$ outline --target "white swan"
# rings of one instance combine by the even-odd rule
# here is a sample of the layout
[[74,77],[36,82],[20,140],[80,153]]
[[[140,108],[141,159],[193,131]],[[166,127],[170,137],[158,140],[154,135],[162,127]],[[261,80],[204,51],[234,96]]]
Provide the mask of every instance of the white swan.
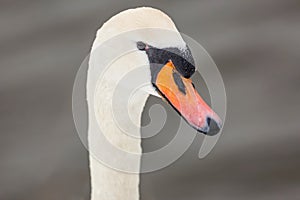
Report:
[[[99,162],[93,153],[102,148],[102,143],[97,138],[98,131],[97,126],[101,126],[101,131],[105,136],[107,140],[117,148],[140,155],[141,151],[140,138],[135,138],[125,134],[114,123],[114,113],[110,110],[114,93],[118,80],[127,73],[136,68],[142,66],[146,69],[142,75],[144,79],[153,84],[153,90],[149,90],[149,94],[139,90],[129,108],[130,115],[133,123],[139,125],[141,122],[141,115],[146,101],[150,93],[164,98],[174,107],[189,124],[201,132],[205,133],[209,133],[210,125],[214,123],[219,130],[221,122],[219,118],[202,99],[193,87],[190,77],[195,71],[191,54],[184,41],[180,35],[173,22],[166,14],[156,9],[143,7],[124,11],[116,15],[110,19],[98,30],[97,35],[92,47],[88,73],[87,86],[87,98],[89,113],[89,120],[88,137],[90,152],[91,190],[91,200],[139,200],[139,174],[132,174],[119,171],[111,168]],[[146,29],[145,31],[139,32],[122,38],[118,43],[120,48],[125,47],[137,50],[121,57],[114,61],[106,73],[100,80],[94,75],[97,70],[97,65],[101,63],[104,58],[96,53],[96,49],[110,39],[122,33],[138,29]],[[140,156],[137,158],[121,164],[125,165],[138,171],[140,166]],[[176,34],[151,34],[146,30],[149,28],[157,28],[174,32]],[[140,132],[139,126],[127,126],[133,135],[138,135]],[[154,88],[161,94],[159,95],[155,92]],[[186,62],[187,59],[192,63]]]

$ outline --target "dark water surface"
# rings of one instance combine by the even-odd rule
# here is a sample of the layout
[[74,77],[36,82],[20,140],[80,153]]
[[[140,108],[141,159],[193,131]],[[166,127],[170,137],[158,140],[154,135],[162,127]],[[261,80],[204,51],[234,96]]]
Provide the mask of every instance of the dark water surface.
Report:
[[[121,1],[59,0],[47,1],[25,0],[2,0],[0,4],[0,93],[1,97],[0,112],[0,200],[50,200],[54,199],[75,200],[83,200],[89,197],[89,177],[87,152],[77,136],[72,117],[71,100],[73,83],[77,69],[89,51],[96,31],[101,24],[114,14],[127,8],[142,5],[151,5],[162,9],[172,17],[181,31],[195,39],[204,46],[219,67],[225,83],[228,101],[228,110],[224,131],[217,145],[208,157],[202,160],[196,158],[203,136],[199,136],[185,155],[171,166],[155,173],[142,175],[141,190],[143,200],[162,199],[167,200],[188,199],[193,200],[246,199],[276,200],[300,198],[300,95],[299,91],[300,79],[300,2],[296,0],[252,0],[242,1],[234,0],[220,1],[216,0],[192,1]],[[144,141],[143,147],[146,152],[158,144],[153,141]]]

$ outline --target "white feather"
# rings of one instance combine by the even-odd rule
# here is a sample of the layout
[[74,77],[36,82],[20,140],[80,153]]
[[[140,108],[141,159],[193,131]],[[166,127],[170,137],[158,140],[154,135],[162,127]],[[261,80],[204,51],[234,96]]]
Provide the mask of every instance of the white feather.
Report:
[[[99,74],[101,64],[105,62],[105,59],[110,59],[110,52],[118,51],[122,52],[123,48],[136,49],[136,41],[142,41],[160,48],[174,46],[181,47],[185,47],[185,43],[180,35],[171,19],[165,14],[159,10],[152,8],[144,7],[124,11],[112,17],[97,31],[97,35],[93,44],[89,64],[87,86],[87,99],[89,110],[89,121],[88,136],[90,152],[91,187],[91,200],[139,200],[139,174],[131,174],[118,171],[106,166],[99,162],[93,153],[101,150],[101,141],[97,140],[100,128],[107,140],[117,148],[140,155],[142,151],[141,152],[140,138],[131,137],[123,133],[114,123],[114,114],[111,109],[113,96],[118,82],[129,72],[135,70],[139,67],[144,66],[140,73],[139,77],[150,82],[150,74],[149,63],[145,52],[141,51],[134,51],[120,57],[112,63],[100,81]],[[128,107],[131,121],[137,125],[141,125],[141,114],[149,94],[160,97],[155,90],[149,84],[136,94],[134,99]],[[105,47],[105,43],[121,34],[130,31],[151,28],[157,28],[171,31],[175,34],[165,34],[153,33],[145,30],[137,33],[129,34],[125,37],[116,39],[116,44],[119,49],[110,49],[110,46]],[[140,156],[138,158],[130,161],[127,165],[138,170],[140,166]],[[140,135],[140,127],[128,124],[128,130],[135,135]],[[97,50],[102,44],[102,48],[107,48],[106,52],[106,56],[97,54]],[[120,105],[114,105],[115,111],[121,110],[122,103],[127,104],[120,99]],[[125,86],[122,92],[131,92]]]

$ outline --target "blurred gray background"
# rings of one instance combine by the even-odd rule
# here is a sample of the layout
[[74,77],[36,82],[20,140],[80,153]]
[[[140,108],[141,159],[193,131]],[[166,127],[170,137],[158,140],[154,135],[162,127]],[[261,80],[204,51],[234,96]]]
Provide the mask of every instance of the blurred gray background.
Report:
[[[73,81],[81,62],[88,53],[97,30],[103,22],[123,9],[144,5],[160,8],[172,17],[180,31],[196,39],[210,54],[221,71],[225,83],[228,99],[227,116],[223,133],[213,151],[203,160],[198,160],[197,155],[203,136],[199,135],[189,150],[174,164],[162,170],[141,176],[141,196],[143,200],[162,199],[198,199],[214,200],[221,199],[260,199],[265,200],[288,199],[300,199],[300,127],[299,123],[300,99],[299,87],[300,83],[300,0],[249,0],[245,1],[231,0],[156,1],[64,0],[41,1],[33,0],[1,0],[0,5],[0,68],[0,199],[7,200],[85,200],[89,198],[89,173],[87,152],[80,141],[73,124],[71,102]],[[151,149],[155,143],[155,141],[143,141],[144,150]]]

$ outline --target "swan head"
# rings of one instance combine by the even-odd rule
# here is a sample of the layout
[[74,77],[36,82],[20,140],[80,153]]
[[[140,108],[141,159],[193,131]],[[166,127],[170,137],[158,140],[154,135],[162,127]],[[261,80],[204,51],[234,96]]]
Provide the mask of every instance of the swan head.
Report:
[[207,105],[196,90],[191,78],[195,71],[195,64],[190,50],[187,45],[180,48],[175,46],[171,46],[163,48],[158,48],[140,41],[136,43],[138,49],[145,52],[148,58],[151,75],[151,82],[153,86],[163,99],[164,99],[196,130],[205,134],[212,135],[218,133],[221,127],[221,121],[217,114]]
[[124,56],[119,67],[131,69],[135,67],[134,65],[139,66],[144,65],[149,72],[146,76],[151,84],[152,89],[148,92],[166,100],[187,122],[190,125],[198,131],[208,135],[213,135],[219,132],[222,122],[218,116],[205,102],[201,97],[195,88],[191,78],[195,71],[195,63],[191,51],[184,41],[171,18],[161,11],[153,8],[144,7],[142,8],[130,9],[122,12],[114,16],[110,19],[99,29],[93,46],[92,51],[109,39],[113,38],[123,33],[131,33],[116,42],[116,48],[134,49],[135,51],[129,55]]

